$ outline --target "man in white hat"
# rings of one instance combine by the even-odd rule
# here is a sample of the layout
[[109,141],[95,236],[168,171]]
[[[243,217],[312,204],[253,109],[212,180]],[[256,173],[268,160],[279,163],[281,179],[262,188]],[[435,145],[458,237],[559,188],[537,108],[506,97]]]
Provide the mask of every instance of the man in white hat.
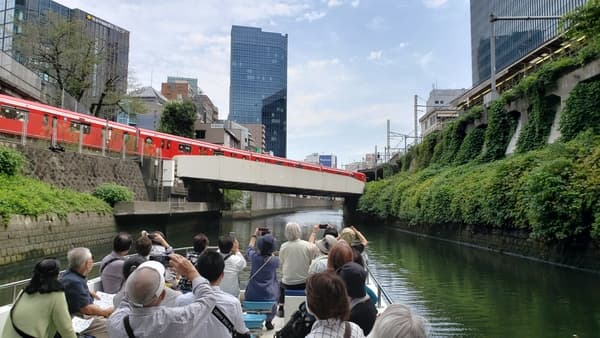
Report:
[[203,325],[216,303],[215,294],[208,281],[201,276],[189,260],[177,254],[169,254],[169,265],[178,273],[192,281],[192,289],[195,299],[191,304],[181,307],[165,307],[160,305],[165,296],[165,268],[161,263],[154,261],[147,261],[140,265],[129,277],[126,283],[126,296],[118,307],[108,320],[108,334],[112,338],[147,337],[192,337],[199,336],[203,329]]

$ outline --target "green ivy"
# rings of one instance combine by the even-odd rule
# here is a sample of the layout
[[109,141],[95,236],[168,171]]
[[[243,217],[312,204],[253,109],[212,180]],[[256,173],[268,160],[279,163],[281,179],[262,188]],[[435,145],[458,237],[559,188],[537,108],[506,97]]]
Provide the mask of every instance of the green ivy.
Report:
[[477,158],[480,154],[482,150],[485,139],[485,127],[472,128],[472,129],[468,131],[463,141],[454,161],[454,164],[463,164]]
[[505,97],[503,97],[493,102],[488,111],[488,123],[485,134],[485,141],[484,143],[485,151],[480,157],[481,160],[486,161],[491,161],[499,159],[505,156],[506,149],[515,130],[517,125],[517,120],[516,116],[507,113],[505,107],[507,102]]
[[561,114],[560,123],[561,136],[564,141],[572,140],[577,134],[586,129],[591,128],[596,134],[600,134],[600,80],[589,82],[584,82],[577,84],[567,99],[563,110]]
[[552,96],[544,97],[540,94],[531,98],[532,102],[531,108],[528,114],[528,119],[519,136],[516,152],[524,152],[540,148],[546,145],[549,136],[556,112],[556,109],[560,103],[560,98],[556,96]]

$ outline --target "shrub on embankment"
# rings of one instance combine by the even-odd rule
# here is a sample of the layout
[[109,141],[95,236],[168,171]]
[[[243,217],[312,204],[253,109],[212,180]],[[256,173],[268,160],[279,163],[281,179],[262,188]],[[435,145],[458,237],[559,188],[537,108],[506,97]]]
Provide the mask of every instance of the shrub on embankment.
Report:
[[104,202],[86,193],[79,193],[64,189],[59,189],[40,181],[20,175],[21,167],[25,162],[21,154],[9,148],[0,147],[0,216],[3,224],[7,224],[11,215],[18,215],[37,216],[50,213],[65,216],[70,213],[85,212],[91,211],[105,213],[111,212],[111,208]]
[[112,207],[118,202],[128,202],[133,200],[134,194],[129,188],[115,183],[105,183],[96,188],[92,194],[95,197],[106,202]]
[[518,228],[529,230],[532,238],[555,242],[591,235],[596,240],[600,239],[600,136],[587,131],[570,142],[552,144],[540,150],[532,151],[489,163],[472,163],[456,166],[429,168],[416,172],[401,172],[388,179],[369,183],[359,203],[359,211],[383,218],[394,218],[413,225],[448,224],[463,224],[475,227],[490,227],[509,230]]

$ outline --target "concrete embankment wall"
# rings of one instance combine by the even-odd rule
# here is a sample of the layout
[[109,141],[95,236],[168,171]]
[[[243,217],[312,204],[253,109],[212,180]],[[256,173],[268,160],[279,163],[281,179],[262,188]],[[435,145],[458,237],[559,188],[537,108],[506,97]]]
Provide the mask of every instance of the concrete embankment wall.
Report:
[[97,155],[81,154],[72,151],[60,152],[53,152],[45,148],[39,148],[31,146],[23,146],[10,143],[2,143],[2,145],[13,147],[24,155],[28,159],[28,164],[24,169],[24,174],[38,179],[57,187],[66,188],[80,192],[91,192],[102,183],[116,183],[130,188],[135,194],[135,200],[149,200],[141,171],[138,164],[131,160],[126,160],[104,157]]
[[515,230],[509,231],[490,228],[474,228],[469,226],[451,225],[412,225],[393,223],[393,227],[419,235],[423,235],[455,243],[461,245],[465,245],[509,255],[535,260],[566,267],[579,269],[597,273],[600,273],[600,248],[595,247],[591,244],[581,245],[574,243],[557,245],[544,243],[529,238],[529,232],[522,230]]
[[293,212],[299,209],[326,208],[342,208],[343,204],[342,200],[321,199],[316,197],[304,198],[296,196],[273,193],[255,192],[251,192],[251,210],[223,211],[223,217],[236,218],[248,218],[265,216]]
[[12,216],[7,226],[0,226],[0,266],[21,261],[30,257],[51,256],[65,252],[74,247],[83,246],[88,247],[111,242],[114,236],[115,226],[112,214],[81,213],[69,215],[65,218],[60,218],[55,215],[46,215],[35,218],[27,216]]

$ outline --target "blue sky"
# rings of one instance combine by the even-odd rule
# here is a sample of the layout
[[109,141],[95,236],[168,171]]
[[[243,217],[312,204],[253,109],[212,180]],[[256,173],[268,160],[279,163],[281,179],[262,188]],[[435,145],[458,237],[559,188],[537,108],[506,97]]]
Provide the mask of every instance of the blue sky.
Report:
[[[130,31],[129,67],[138,83],[160,89],[160,84],[170,75],[199,78],[199,85],[217,106],[223,119],[228,115],[230,29],[233,24],[260,27],[265,31],[288,33],[288,157],[300,160],[312,152],[338,155],[338,165],[361,160],[367,152],[373,152],[376,145],[381,152],[386,143],[386,120],[391,119],[391,130],[398,133],[413,134],[413,94],[426,99],[434,84],[437,88],[470,88],[471,82],[469,0],[260,0],[256,1],[234,0],[149,0],[145,1],[119,0],[86,1],[82,0],[57,0],[63,5],[84,10]],[[393,147],[404,141],[396,139],[391,141]]]

